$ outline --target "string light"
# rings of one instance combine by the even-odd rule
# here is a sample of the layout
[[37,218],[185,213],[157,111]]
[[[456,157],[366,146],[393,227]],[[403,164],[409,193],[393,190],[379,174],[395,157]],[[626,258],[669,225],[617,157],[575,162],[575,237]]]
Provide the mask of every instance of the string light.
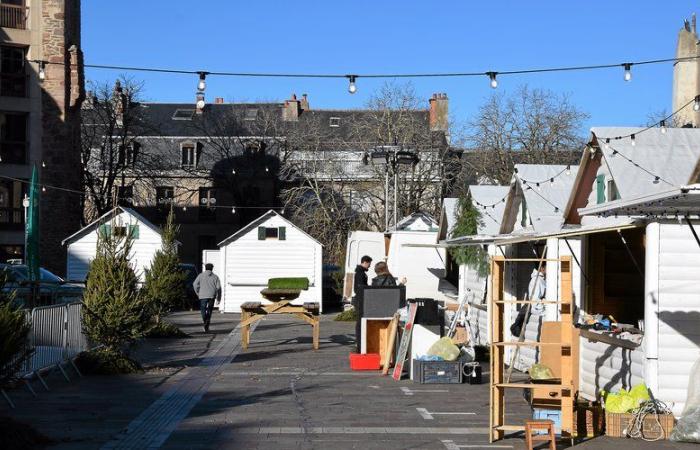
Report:
[[351,94],[355,94],[357,90],[356,84],[356,80],[357,76],[355,75],[346,75],[349,80],[348,92]]
[[269,172],[269,169],[266,165],[265,168],[265,172]]
[[541,187],[539,181],[538,183],[537,181],[536,186],[539,192],[540,190],[541,192]]
[[236,175],[236,170],[234,169],[232,169],[232,174],[235,175]]
[[623,64],[624,70],[624,80],[628,82],[630,81],[632,77],[631,70],[631,63],[625,63]]
[[635,134],[631,134],[630,137],[631,141],[631,145],[634,146],[636,145]]
[[45,162],[42,160],[41,165],[42,168],[45,168],[46,166]]
[[231,212],[233,214],[237,213],[236,212],[236,211],[235,207],[232,207]]
[[38,61],[38,76],[40,81],[44,81],[46,77],[45,68],[45,62],[43,61]]
[[694,99],[693,110],[697,112],[698,111],[700,111],[700,95],[696,95]]
[[570,176],[571,174],[571,169],[570,165],[567,165],[566,170],[565,172],[567,176]]
[[655,176],[653,183],[656,184],[658,184],[660,182],[660,178],[659,176]]
[[44,186],[42,186],[41,190],[42,192],[46,192],[46,187]]
[[202,92],[205,91],[206,87],[206,76],[208,72],[202,71],[200,71],[199,73],[198,71],[199,79],[197,86],[198,91]]
[[662,134],[666,134],[667,130],[667,129],[666,125],[665,120],[661,120],[659,126],[660,124],[660,130]]
[[185,212],[187,211],[187,207],[185,206],[184,205],[182,209],[184,213]]
[[495,72],[491,71],[486,73],[490,80],[490,87],[494,89],[498,87],[497,74],[497,72]]

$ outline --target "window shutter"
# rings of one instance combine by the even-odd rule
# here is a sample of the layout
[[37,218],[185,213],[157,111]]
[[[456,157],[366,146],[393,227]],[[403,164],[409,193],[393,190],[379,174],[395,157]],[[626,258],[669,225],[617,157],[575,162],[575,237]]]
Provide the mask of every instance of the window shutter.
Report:
[[129,225],[129,234],[130,238],[135,239],[139,239],[139,226],[137,225]]
[[521,226],[523,227],[527,227],[527,210],[525,201],[524,196],[521,200]]
[[605,176],[606,175],[602,174],[596,177],[596,186],[597,200],[597,204],[600,204],[605,203]]
[[266,228],[264,227],[258,227],[258,240],[265,240],[266,238]]
[[286,227],[279,227],[278,230],[278,239],[281,240],[286,240]]
[[111,234],[111,225],[107,224],[104,224],[98,227],[98,237],[102,238],[106,238],[110,236]]

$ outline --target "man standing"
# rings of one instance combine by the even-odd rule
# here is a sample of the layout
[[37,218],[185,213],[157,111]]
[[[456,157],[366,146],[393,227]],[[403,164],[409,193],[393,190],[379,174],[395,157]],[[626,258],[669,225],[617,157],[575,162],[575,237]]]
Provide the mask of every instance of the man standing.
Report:
[[208,263],[205,266],[205,271],[198,275],[193,284],[194,290],[200,301],[200,309],[205,333],[209,331],[211,316],[215,301],[218,303],[221,298],[221,286],[219,277],[212,272],[214,264]]
[[361,259],[355,270],[353,285],[355,295],[353,299],[353,303],[356,313],[356,336],[357,352],[361,353],[361,321],[363,314],[363,290],[368,284],[367,272],[371,266],[372,258],[365,254]]

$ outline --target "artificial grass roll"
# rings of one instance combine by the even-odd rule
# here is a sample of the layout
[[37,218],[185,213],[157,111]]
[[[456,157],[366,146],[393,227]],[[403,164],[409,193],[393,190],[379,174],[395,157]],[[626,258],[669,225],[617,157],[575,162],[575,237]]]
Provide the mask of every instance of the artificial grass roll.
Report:
[[268,289],[293,289],[308,290],[309,284],[308,278],[304,277],[290,277],[288,278],[272,278],[268,280]]

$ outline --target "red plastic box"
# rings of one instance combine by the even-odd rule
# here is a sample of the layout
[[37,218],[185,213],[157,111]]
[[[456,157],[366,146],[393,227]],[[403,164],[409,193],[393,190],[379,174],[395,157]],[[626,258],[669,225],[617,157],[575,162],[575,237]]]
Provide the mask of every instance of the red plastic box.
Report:
[[355,353],[350,353],[349,356],[350,362],[350,366],[351,370],[379,370],[381,366],[380,355],[376,353],[361,354]]

